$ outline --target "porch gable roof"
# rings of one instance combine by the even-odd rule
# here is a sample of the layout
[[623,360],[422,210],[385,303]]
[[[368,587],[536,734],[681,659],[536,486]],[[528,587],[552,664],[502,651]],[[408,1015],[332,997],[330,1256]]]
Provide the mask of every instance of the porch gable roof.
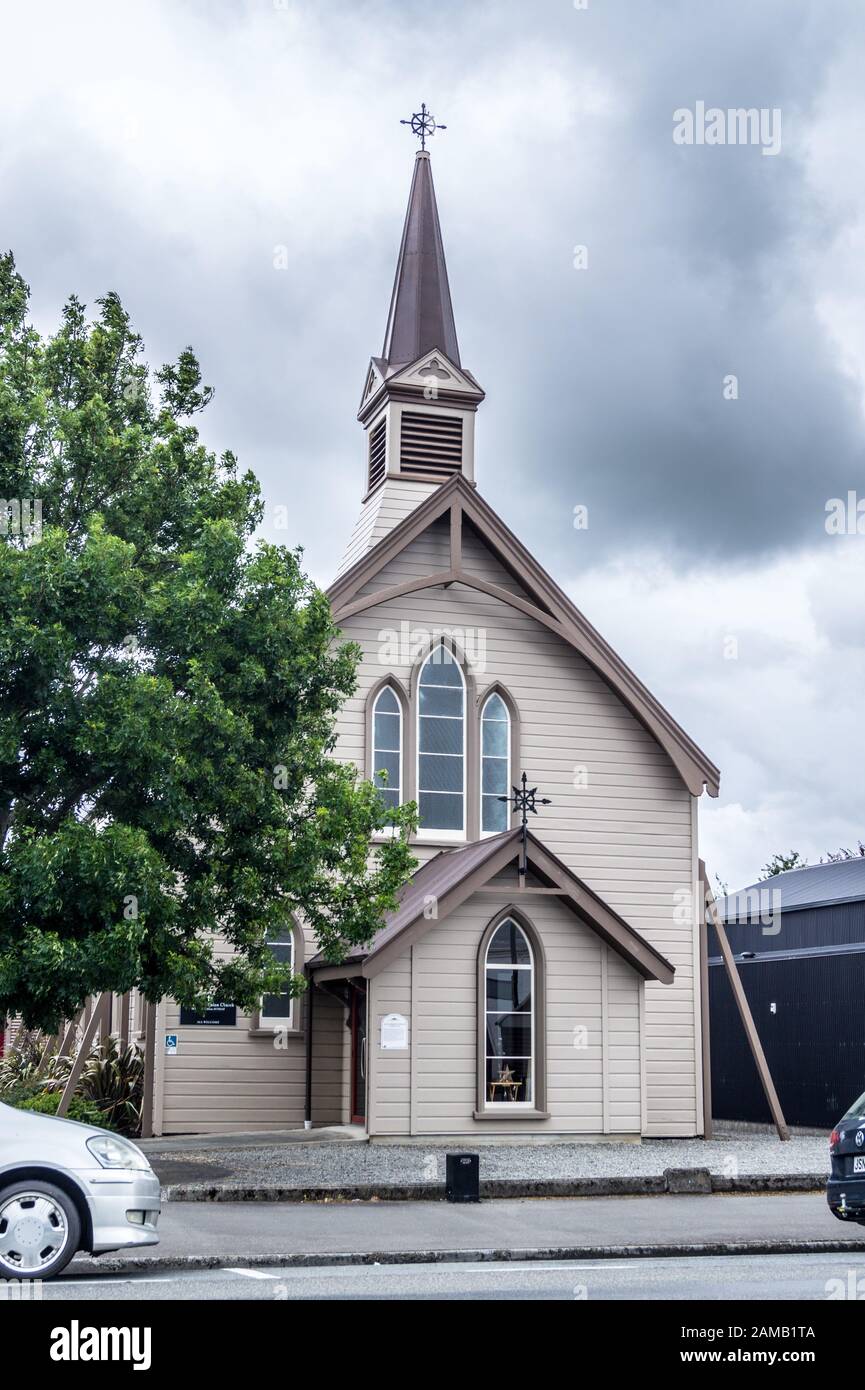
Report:
[[[325,969],[331,979],[343,973],[374,977],[401,953],[519,857],[522,831],[516,828],[451,851],[443,851],[420,867],[401,891],[396,909],[385,916],[384,923],[367,948],[357,949],[338,967],[319,955],[308,964],[312,974]],[[671,984],[675,973],[671,963],[577,876],[530,831],[527,835],[527,862],[530,869],[556,893],[554,894],[645,979]],[[514,886],[513,905],[531,901],[532,893]]]

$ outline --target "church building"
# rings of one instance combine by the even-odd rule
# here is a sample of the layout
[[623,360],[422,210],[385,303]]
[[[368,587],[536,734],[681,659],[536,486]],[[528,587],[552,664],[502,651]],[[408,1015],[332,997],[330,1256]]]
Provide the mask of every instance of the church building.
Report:
[[475,436],[485,392],[461,358],[428,150],[416,159],[383,348],[366,372],[359,413],[364,439],[358,518],[329,594],[337,624],[362,650],[357,693],[341,710],[337,755],[354,762],[392,804],[417,801],[420,821],[413,848],[420,865],[372,943],[337,966],[321,960],[302,923],[289,923],[274,950],[310,980],[302,999],[267,997],[253,1018],[231,1010],[192,1020],[168,1001],[160,1006],[153,1125],[155,1133],[242,1131],[342,1125],[361,1126],[371,1140],[556,1136],[592,1140],[701,1135],[705,1127],[704,1060],[707,1012],[697,844],[698,800],[718,793],[718,770],[598,633],[484,498],[475,466]]

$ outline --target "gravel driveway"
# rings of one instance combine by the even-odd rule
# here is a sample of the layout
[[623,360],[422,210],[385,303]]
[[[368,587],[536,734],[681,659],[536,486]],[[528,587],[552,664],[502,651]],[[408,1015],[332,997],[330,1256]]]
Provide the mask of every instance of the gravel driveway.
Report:
[[[158,1139],[145,1143],[149,1158],[164,1183],[195,1181],[231,1182],[259,1186],[326,1188],[374,1184],[441,1183],[445,1175],[445,1145],[322,1142],[256,1142],[250,1137],[225,1136],[221,1138],[171,1140],[162,1148]],[[828,1149],[826,1137],[796,1136],[784,1144],[771,1136],[738,1134],[712,1140],[644,1140],[641,1145],[568,1143],[473,1145],[470,1139],[447,1147],[480,1152],[482,1179],[557,1179],[659,1176],[667,1169],[702,1168],[723,1177],[828,1173]]]

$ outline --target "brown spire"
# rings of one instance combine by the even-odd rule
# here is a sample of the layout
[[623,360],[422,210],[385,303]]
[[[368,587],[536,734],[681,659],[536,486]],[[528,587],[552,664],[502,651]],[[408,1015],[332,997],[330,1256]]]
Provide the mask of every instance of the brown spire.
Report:
[[391,366],[414,362],[429,350],[436,349],[445,354],[455,366],[461,366],[447,274],[443,244],[434,191],[429,153],[422,149],[417,155],[382,356]]

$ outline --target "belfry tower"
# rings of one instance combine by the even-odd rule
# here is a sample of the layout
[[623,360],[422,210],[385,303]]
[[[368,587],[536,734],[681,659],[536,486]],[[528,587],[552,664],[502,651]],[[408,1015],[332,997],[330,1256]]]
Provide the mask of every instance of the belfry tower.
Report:
[[475,413],[485,394],[461,362],[429,153],[423,148],[417,154],[381,356],[370,359],[358,418],[364,429],[366,441],[363,506],[340,570],[341,574],[455,472],[474,483]]

